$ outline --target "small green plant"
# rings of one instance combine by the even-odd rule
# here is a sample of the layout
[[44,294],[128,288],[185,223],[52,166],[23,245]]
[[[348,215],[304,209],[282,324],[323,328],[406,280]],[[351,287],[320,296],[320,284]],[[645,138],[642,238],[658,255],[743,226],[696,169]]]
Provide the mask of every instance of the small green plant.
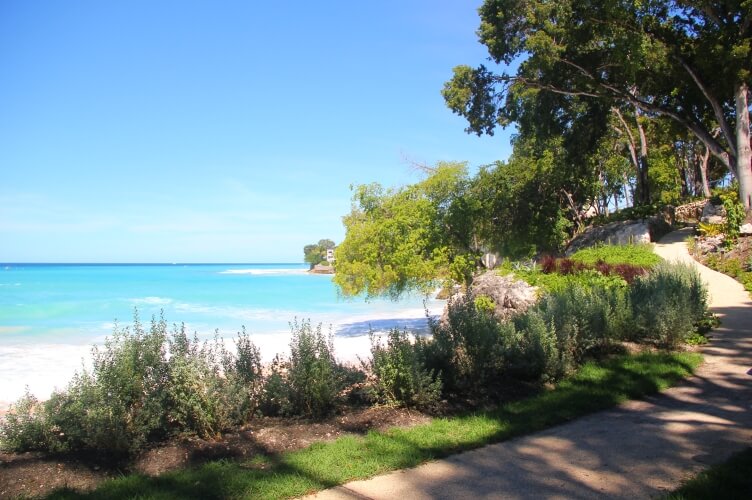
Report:
[[688,345],[695,346],[704,345],[709,342],[708,338],[705,335],[695,332],[689,334],[685,337],[684,342]]
[[729,191],[721,196],[726,214],[726,220],[724,226],[724,231],[726,238],[723,244],[728,248],[736,241],[740,234],[740,226],[743,224],[746,214],[744,207],[739,201],[737,191]]
[[393,329],[388,332],[386,345],[382,344],[375,335],[371,334],[371,353],[372,357],[369,368],[376,380],[376,390],[382,400],[388,404],[410,407],[426,408],[433,405],[440,399],[442,387],[441,379],[424,367],[418,348],[411,343],[407,332]]
[[496,306],[492,298],[485,295],[478,295],[474,300],[474,305],[477,310],[489,314],[493,314],[495,310]]
[[712,237],[717,236],[724,233],[725,229],[725,225],[723,224],[708,223],[700,222],[698,225],[698,232],[703,236],[708,237]]
[[697,333],[703,336],[719,326],[720,326],[721,322],[719,317],[715,314],[708,310],[701,319],[697,320],[696,327]]

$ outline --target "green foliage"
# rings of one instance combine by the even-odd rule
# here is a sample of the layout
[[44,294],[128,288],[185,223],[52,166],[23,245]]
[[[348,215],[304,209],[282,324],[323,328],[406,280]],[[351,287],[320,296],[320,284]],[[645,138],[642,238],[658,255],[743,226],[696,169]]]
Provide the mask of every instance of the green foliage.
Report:
[[24,395],[12,405],[5,416],[5,420],[0,426],[0,442],[2,449],[10,451],[23,450],[46,450],[48,437],[46,428],[38,413],[42,408],[37,398],[30,394],[27,387]]
[[724,233],[725,228],[725,224],[719,224],[711,223],[699,222],[698,227],[698,232],[703,236],[707,237],[711,237],[719,235]]
[[[196,338],[189,340],[183,327],[175,328],[170,337],[164,320],[152,320],[150,330],[144,330],[136,315],[133,328],[117,328],[101,349],[93,348],[92,372],[84,371],[74,376],[65,390],[56,392],[45,403],[38,403],[27,396],[18,402],[19,418],[9,420],[11,427],[2,426],[2,433],[11,432],[10,439],[3,438],[3,445],[18,451],[29,449],[42,449],[54,452],[85,450],[116,456],[135,452],[149,443],[177,434],[189,434],[210,437],[231,426],[245,422],[256,411],[261,385],[259,354],[245,333],[240,334],[236,342],[237,354],[228,352],[218,337],[211,343],[200,343]],[[25,440],[20,439],[14,428],[28,428],[24,432]]]
[[661,263],[654,268],[651,273],[636,280],[631,289],[631,299],[634,312],[635,336],[639,339],[651,340],[663,346],[674,347],[695,331],[695,325],[705,316],[707,309],[707,291],[697,271],[691,266],[679,263]]
[[263,400],[261,408],[264,413],[270,415],[298,415],[317,418],[324,417],[332,412],[338,399],[338,395],[345,385],[345,372],[335,360],[331,334],[327,335],[323,333],[320,324],[314,328],[308,319],[300,322],[296,320],[291,324],[290,356],[287,360],[277,356],[273,362],[263,390]]
[[749,259],[747,263],[743,263],[740,258],[734,256],[717,254],[709,254],[705,256],[704,263],[707,266],[715,270],[728,275],[740,282],[748,292],[752,293],[752,258]]
[[659,204],[649,204],[624,208],[610,213],[606,216],[602,215],[595,216],[588,220],[588,224],[594,226],[604,225],[612,222],[623,221],[638,220],[648,218],[659,213],[663,205]]
[[262,414],[271,416],[282,415],[293,413],[290,405],[288,395],[288,387],[285,380],[286,364],[284,360],[277,354],[270,365],[269,372],[264,384],[260,407]]
[[476,308],[473,302],[458,298],[449,305],[447,321],[431,324],[432,338],[428,340],[419,339],[416,346],[421,352],[427,368],[436,373],[440,372],[446,392],[453,392],[482,389],[491,385],[504,368],[500,350],[501,331],[499,323],[487,310]]
[[470,201],[462,196],[467,182],[467,169],[464,163],[441,163],[422,182],[396,190],[385,190],[377,184],[355,187],[351,213],[342,219],[346,228],[345,239],[337,250],[337,273],[333,279],[344,295],[357,295],[363,293],[370,297],[384,295],[396,298],[411,289],[428,293],[435,287],[437,280],[452,278],[465,280],[472,262],[474,268],[475,257],[470,248],[472,225],[469,220],[472,209]]
[[549,149],[540,151],[540,146],[534,143],[518,144],[512,157],[506,162],[501,162],[481,168],[472,180],[467,196],[474,198],[479,208],[478,215],[474,220],[479,238],[491,248],[510,258],[520,258],[529,257],[540,251],[557,252],[571,235],[572,223],[562,205],[562,189],[568,191],[579,190],[578,179],[570,177],[569,172],[561,169],[559,164],[560,144],[552,140]]
[[605,352],[610,345],[623,339],[630,329],[632,317],[628,290],[622,287],[580,286],[574,285],[544,296],[539,304],[535,308],[546,323],[551,324],[556,335],[558,354],[556,369],[551,371],[555,379],[570,372],[582,363],[586,356],[593,351]]
[[[580,255],[584,260],[591,259],[601,262],[606,258],[621,265],[632,260],[654,267],[650,273],[635,280],[631,288],[618,276],[605,276],[592,269],[565,275],[543,272],[543,268],[518,266],[514,271],[515,276],[543,288],[546,292],[537,305],[509,321],[499,324],[488,311],[494,305],[481,296],[472,301],[456,299],[449,308],[447,321],[433,326],[433,341],[419,343],[428,367],[442,373],[447,391],[467,392],[479,387],[489,389],[506,377],[528,380],[557,380],[574,370],[590,355],[608,351],[613,344],[625,339],[654,342],[671,348],[684,341],[698,342],[695,331],[707,324],[707,293],[696,271],[692,268],[678,264],[658,263],[646,253],[649,247],[634,247],[620,250],[602,248]],[[514,267],[505,262],[503,273]]]
[[[519,139],[562,137],[566,155],[562,168],[579,171],[577,176],[600,184],[612,166],[605,166],[610,155],[629,157],[635,171],[637,205],[651,202],[644,187],[651,186],[662,201],[673,201],[687,192],[678,171],[691,172],[673,152],[676,139],[693,133],[703,137],[715,156],[731,166],[725,156],[736,157],[733,118],[718,114],[735,109],[735,93],[747,88],[752,70],[749,39],[745,22],[719,22],[715,6],[683,2],[607,2],[587,0],[485,0],[480,8],[479,40],[487,47],[491,61],[501,68],[515,67],[513,74],[496,74],[482,65],[476,68],[457,66],[442,92],[448,108],[467,119],[467,132],[492,135],[497,126],[516,125]],[[608,137],[612,110],[635,115],[623,117],[618,138],[610,150],[603,147],[603,139]],[[724,16],[738,21],[750,19],[748,2],[734,2],[721,8]],[[673,122],[666,130],[651,130],[647,119]],[[610,178],[608,189],[586,194],[608,196],[621,187]],[[591,202],[588,196],[574,196],[580,203]],[[685,158],[694,161],[703,153],[686,154]],[[720,137],[714,138],[714,128],[720,125]],[[702,82],[702,92],[698,91],[697,81]],[[631,130],[639,123],[641,130]],[[651,144],[641,149],[646,140]]]
[[292,337],[290,345],[291,352],[286,379],[289,389],[289,400],[292,413],[315,417],[321,417],[330,413],[333,409],[336,397],[341,388],[341,383],[338,379],[331,334],[327,336],[322,331],[320,323],[314,330],[309,321],[303,321],[299,323],[295,321],[291,326],[292,330]]
[[[612,407],[630,398],[638,399],[662,390],[693,373],[703,358],[697,353],[647,353],[636,356],[619,356],[599,363],[590,362],[554,388],[511,403],[504,403],[492,408],[447,418],[436,418],[426,425],[370,432],[362,437],[344,436],[332,442],[314,444],[306,449],[283,453],[271,458],[261,457],[246,461],[222,460],[154,477],[137,474],[123,476],[104,483],[90,495],[95,498],[171,498],[181,494],[201,498],[292,498],[357,479],[363,479],[392,470],[415,466],[421,463],[545,429],[591,413]],[[739,477],[749,478],[751,474],[737,464],[731,465]],[[63,492],[57,497],[72,498],[75,494]]]
[[485,295],[478,295],[474,300],[474,305],[475,309],[482,313],[491,314],[495,311],[496,304],[494,303],[493,299]]
[[594,265],[601,261],[611,265],[622,264],[628,264],[650,268],[661,262],[661,258],[653,252],[653,248],[652,244],[630,244],[628,245],[600,245],[580,250],[572,255],[570,258],[575,261],[590,265]]
[[726,213],[726,218],[724,230],[726,237],[724,243],[728,248],[736,241],[740,234],[740,226],[743,224],[746,217],[746,212],[743,205],[739,201],[738,193],[734,191],[721,196]]
[[595,270],[586,270],[572,274],[546,273],[539,269],[535,270],[519,269],[511,272],[509,267],[502,267],[499,273],[506,274],[512,272],[514,276],[534,286],[540,287],[543,292],[552,293],[560,292],[576,286],[587,288],[597,287],[610,288],[626,288],[627,282],[617,275],[610,275],[606,276]]
[[388,404],[422,408],[429,407],[439,401],[442,386],[441,379],[425,368],[417,350],[410,341],[407,332],[391,329],[387,335],[387,342],[385,347],[374,335],[371,335],[371,356],[370,369],[376,380],[376,390],[380,397]]

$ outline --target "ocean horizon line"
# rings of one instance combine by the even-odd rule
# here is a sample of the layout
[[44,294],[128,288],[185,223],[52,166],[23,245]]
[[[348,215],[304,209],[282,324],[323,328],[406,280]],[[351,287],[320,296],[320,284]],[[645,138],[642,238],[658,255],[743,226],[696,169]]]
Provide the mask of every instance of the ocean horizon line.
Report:
[[0,262],[0,266],[167,266],[180,265],[184,266],[189,265],[194,266],[198,266],[202,265],[207,266],[211,265],[215,266],[220,265],[226,266],[271,265],[292,265],[301,266],[307,264],[304,262]]

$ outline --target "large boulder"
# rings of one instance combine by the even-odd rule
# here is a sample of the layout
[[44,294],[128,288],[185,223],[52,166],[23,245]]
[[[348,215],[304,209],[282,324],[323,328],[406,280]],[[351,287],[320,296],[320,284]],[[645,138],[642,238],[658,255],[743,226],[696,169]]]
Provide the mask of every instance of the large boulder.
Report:
[[[475,278],[469,292],[472,301],[479,297],[486,297],[494,303],[494,316],[502,322],[519,313],[523,312],[537,302],[538,296],[537,292],[538,288],[530,285],[524,281],[515,278],[511,275],[501,276],[494,271],[488,271]],[[460,293],[450,298],[440,321],[445,322],[448,317],[448,307],[455,301],[466,299],[465,294]]]
[[752,223],[747,223],[740,226],[740,235],[743,236],[752,236]]
[[708,203],[704,206],[700,220],[700,221],[704,223],[717,224],[722,224],[725,220],[726,213],[725,208],[721,205],[715,205],[711,203]]
[[614,222],[600,226],[589,227],[582,233],[576,236],[570,243],[566,251],[566,255],[571,255],[579,250],[593,246],[597,244],[617,244],[621,245],[633,243],[647,243],[651,242],[651,226],[649,220],[642,220],[640,221],[624,221]]

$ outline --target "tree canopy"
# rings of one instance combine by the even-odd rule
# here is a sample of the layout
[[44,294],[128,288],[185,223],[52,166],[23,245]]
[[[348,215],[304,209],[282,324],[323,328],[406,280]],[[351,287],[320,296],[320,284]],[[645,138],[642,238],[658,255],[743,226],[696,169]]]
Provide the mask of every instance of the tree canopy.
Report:
[[467,166],[463,163],[440,163],[425,179],[415,184],[397,189],[386,189],[378,184],[361,185],[354,188],[351,213],[342,218],[346,229],[345,239],[336,250],[337,270],[334,280],[344,295],[364,294],[368,297],[384,295],[396,298],[408,291],[430,292],[441,279],[452,277],[461,281],[464,274],[475,269],[466,263],[471,260],[463,256],[473,253],[470,217],[471,208],[464,196],[468,182]]
[[[578,112],[589,107],[589,116],[598,111],[602,117],[611,110],[629,111],[649,118],[663,117],[673,121],[693,134],[739,182],[740,198],[748,210],[752,201],[752,156],[750,152],[749,89],[752,79],[752,3],[747,0],[718,1],[596,0],[486,0],[479,10],[481,22],[477,33],[496,65],[520,61],[516,74],[496,73],[482,65],[476,68],[458,66],[443,92],[447,105],[468,120],[467,132],[491,135],[496,126],[517,122],[522,134],[578,127],[583,118]],[[638,172],[638,202],[646,203],[647,172]],[[648,151],[641,147],[638,166],[647,171]]]

